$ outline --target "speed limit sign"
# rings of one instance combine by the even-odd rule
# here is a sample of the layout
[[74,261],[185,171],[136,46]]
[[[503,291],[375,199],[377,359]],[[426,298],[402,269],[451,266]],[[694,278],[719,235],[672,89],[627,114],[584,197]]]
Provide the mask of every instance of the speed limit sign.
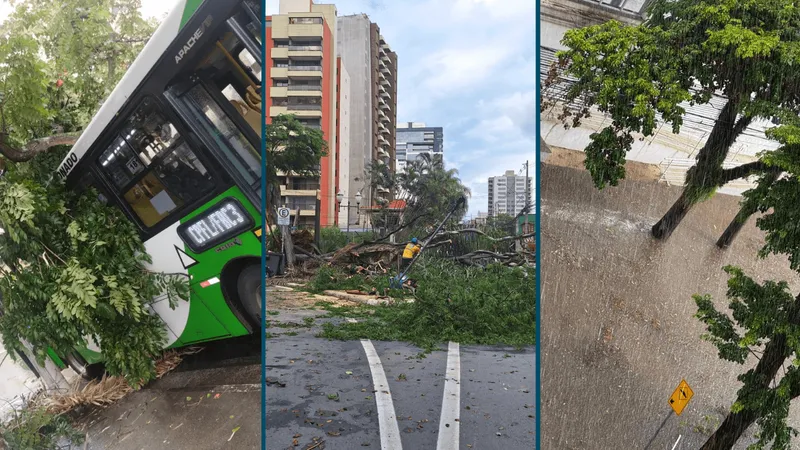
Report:
[[285,207],[281,207],[277,209],[278,221],[278,226],[286,226],[290,225],[290,209]]

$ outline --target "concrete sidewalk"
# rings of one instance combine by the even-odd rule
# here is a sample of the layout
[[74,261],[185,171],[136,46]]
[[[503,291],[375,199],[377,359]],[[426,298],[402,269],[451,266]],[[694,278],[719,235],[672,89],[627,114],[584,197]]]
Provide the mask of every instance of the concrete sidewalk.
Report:
[[88,434],[88,450],[127,450],[172,449],[212,450],[223,449],[259,449],[261,440],[261,428],[260,365],[246,365],[170,373],[162,379],[137,392],[132,393],[119,402],[107,408],[98,408],[79,420],[79,425],[85,426]]

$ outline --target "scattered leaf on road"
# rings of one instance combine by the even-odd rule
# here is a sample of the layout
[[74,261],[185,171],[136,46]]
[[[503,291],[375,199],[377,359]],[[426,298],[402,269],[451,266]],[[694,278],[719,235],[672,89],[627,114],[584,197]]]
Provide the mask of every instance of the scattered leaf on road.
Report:
[[241,428],[239,427],[237,427],[232,430],[232,433],[228,440],[228,442],[230,442],[234,436],[236,432]]

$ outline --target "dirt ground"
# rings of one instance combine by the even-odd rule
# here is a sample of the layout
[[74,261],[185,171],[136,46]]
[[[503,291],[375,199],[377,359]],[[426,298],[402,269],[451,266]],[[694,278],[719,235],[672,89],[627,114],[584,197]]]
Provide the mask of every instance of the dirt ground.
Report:
[[[581,151],[577,151],[558,147],[549,146],[551,154],[544,164],[555,166],[584,170],[585,153]],[[625,166],[626,172],[626,180],[631,181],[657,181],[660,177],[660,168],[656,165],[632,161],[628,161]]]
[[[542,352],[542,445],[545,450],[644,448],[653,437],[652,449],[671,448],[680,436],[679,450],[698,449],[729,409],[741,384],[735,378],[756,362],[748,361],[745,367],[719,360],[715,347],[699,338],[705,329],[697,319],[692,294],[710,292],[721,309],[726,310],[726,274],[720,269],[727,264],[738,265],[754,278],[787,280],[796,292],[799,286],[797,274],[789,270],[785,257],[756,258],[764,237],[751,218],[729,250],[719,250],[714,244],[737,210],[739,198],[720,195],[695,207],[667,242],[654,242],[648,231],[679,195],[681,188],[657,183],[651,174],[653,166],[645,167],[613,189],[595,190],[587,171],[570,168],[580,164],[580,155],[555,150],[542,169],[541,182],[542,322],[539,326]],[[668,398],[684,377],[694,391],[694,397],[680,418],[670,414]],[[789,424],[800,427],[798,407],[792,407]],[[751,438],[735,447],[743,450]]]

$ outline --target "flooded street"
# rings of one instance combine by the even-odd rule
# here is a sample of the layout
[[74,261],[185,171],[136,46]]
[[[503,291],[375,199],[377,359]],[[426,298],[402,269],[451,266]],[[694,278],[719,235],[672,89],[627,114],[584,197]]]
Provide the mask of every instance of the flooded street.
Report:
[[[718,359],[715,346],[699,339],[705,328],[693,315],[698,311],[691,295],[710,293],[721,311],[727,311],[725,264],[737,265],[759,281],[766,279],[787,280],[795,290],[799,282],[783,257],[755,258],[764,241],[752,218],[728,250],[719,250],[714,243],[737,211],[739,198],[719,195],[695,207],[667,242],[656,242],[650,235],[650,228],[680,195],[680,187],[669,187],[652,180],[622,181],[619,186],[599,191],[593,187],[589,174],[582,169],[544,165],[542,169],[542,289],[542,409],[543,449],[565,450],[623,448],[644,448],[650,442],[653,449],[674,448],[688,450],[699,448],[724,417],[741,385],[735,377],[756,364],[753,357],[743,367]],[[667,400],[683,378],[694,391],[694,397],[679,418],[672,413]],[[790,413],[790,425],[800,426],[800,413],[795,406]],[[743,449],[752,442],[752,430],[734,448]]]

